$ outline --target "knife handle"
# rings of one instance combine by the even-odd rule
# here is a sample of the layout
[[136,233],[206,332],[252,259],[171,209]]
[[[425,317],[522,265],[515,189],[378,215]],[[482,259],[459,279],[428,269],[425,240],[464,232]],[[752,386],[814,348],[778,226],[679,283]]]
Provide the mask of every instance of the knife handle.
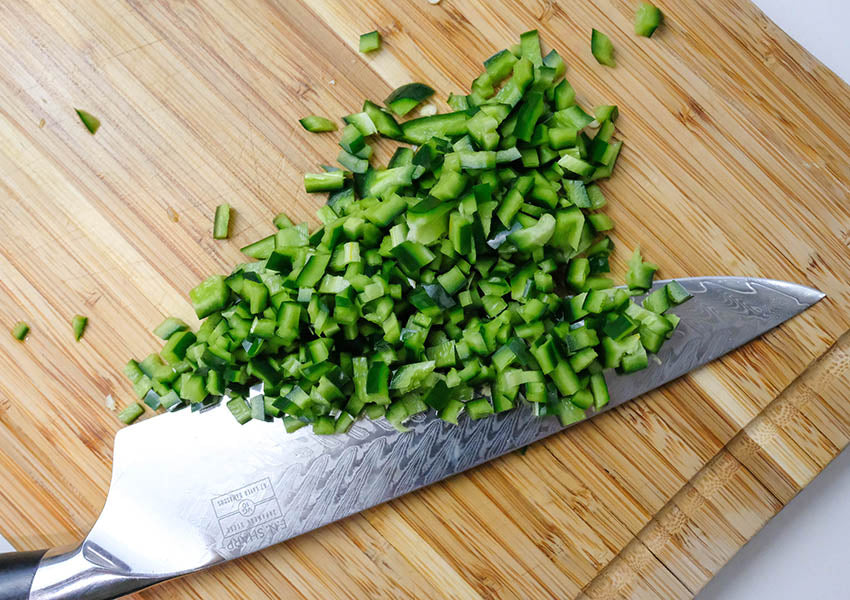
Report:
[[35,551],[4,553],[0,554],[0,600],[29,600],[33,579],[43,556],[46,550]]
[[94,544],[85,542],[71,549],[58,549],[0,554],[0,600],[113,600],[170,578],[133,574],[109,561],[110,555]]

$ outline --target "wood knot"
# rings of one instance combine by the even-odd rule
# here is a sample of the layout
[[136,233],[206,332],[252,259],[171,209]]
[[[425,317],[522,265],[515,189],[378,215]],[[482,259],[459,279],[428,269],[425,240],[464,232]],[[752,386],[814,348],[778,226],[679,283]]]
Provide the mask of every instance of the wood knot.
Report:
[[303,99],[311,92],[314,90],[306,81],[300,80],[296,80],[297,85],[292,93],[298,98]]
[[94,388],[101,394],[105,397],[113,392],[113,384],[111,380],[101,375],[95,375],[91,376],[90,381]]
[[404,31],[404,28],[400,21],[394,18],[390,24],[385,27],[380,29],[380,32],[382,36]]
[[564,541],[552,530],[547,530],[543,535],[541,540],[535,544],[545,554],[550,557],[560,556],[566,550]]
[[497,598],[501,597],[501,587],[502,587],[492,573],[485,571],[474,573],[473,577],[477,584],[477,588],[483,592],[483,596],[487,598]]
[[554,0],[542,0],[541,5],[542,3],[541,11],[537,18],[541,23],[544,23],[550,19],[554,11],[555,7]]
[[701,121],[708,121],[708,115],[700,104],[694,98],[688,98],[684,107],[679,110],[677,116],[682,123],[686,125],[691,124],[695,124]]
[[110,433],[104,426],[93,424],[84,424],[82,428],[78,429],[77,434],[77,438],[85,445],[87,449],[99,455],[105,455],[109,450],[110,445],[106,442],[110,437]]
[[821,259],[818,252],[816,251],[810,254],[808,258],[808,262],[807,269],[810,270],[821,270],[821,265],[820,263]]
[[777,61],[774,52],[772,48],[768,48],[763,54],[762,60],[764,64],[769,68],[773,66]]
[[588,488],[582,487],[571,494],[570,499],[570,506],[574,509],[592,510],[592,508],[595,504],[593,495]]
[[89,307],[94,306],[102,297],[102,293],[98,291],[93,291],[88,294],[84,301],[84,304]]
[[757,51],[761,58],[763,64],[769,68],[773,66],[777,62],[776,53],[777,49],[772,37],[768,33],[758,44]]

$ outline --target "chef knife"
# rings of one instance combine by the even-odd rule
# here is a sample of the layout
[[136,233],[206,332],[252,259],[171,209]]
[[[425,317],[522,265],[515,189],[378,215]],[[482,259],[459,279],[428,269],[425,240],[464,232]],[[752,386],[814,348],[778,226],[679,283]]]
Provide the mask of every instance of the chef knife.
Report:
[[[262,549],[468,469],[565,429],[555,418],[534,416],[529,405],[476,422],[462,417],[457,427],[425,414],[412,419],[409,433],[399,433],[384,421],[361,420],[345,435],[316,436],[307,428],[288,435],[277,422],[252,421],[240,427],[223,405],[200,413],[185,411],[163,414],[120,430],[115,437],[112,479],[104,509],[85,539],[73,549],[0,554],[0,600],[102,600],[116,597]],[[648,369],[629,375],[605,374],[612,401],[595,416],[704,365],[773,328],[819,301],[825,295],[809,287],[766,279],[726,277],[698,277],[678,280],[695,298],[671,310],[681,317],[681,324]]]

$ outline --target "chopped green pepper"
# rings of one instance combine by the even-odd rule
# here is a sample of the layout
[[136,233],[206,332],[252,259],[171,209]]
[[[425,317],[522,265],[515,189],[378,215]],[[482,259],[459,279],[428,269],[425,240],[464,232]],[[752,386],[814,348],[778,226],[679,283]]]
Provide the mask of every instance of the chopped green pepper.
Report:
[[216,275],[208,278],[194,289],[190,291],[190,297],[197,316],[200,319],[220,310],[224,307],[230,295],[230,291],[225,280],[224,276]]
[[134,402],[119,412],[117,416],[120,421],[125,424],[128,425],[132,423],[144,413],[144,408],[139,402]]
[[657,28],[662,23],[663,17],[662,11],[649,2],[641,2],[635,13],[634,22],[634,28],[635,32],[638,36],[651,37]]
[[629,269],[626,275],[626,283],[630,289],[637,290],[645,290],[651,287],[654,274],[658,267],[651,263],[643,262],[639,247],[634,250],[632,257],[628,263]]
[[420,83],[410,83],[397,88],[386,98],[385,103],[388,108],[394,113],[399,116],[403,116],[412,110],[422,102],[434,94],[434,90],[430,86]]
[[[339,140],[339,168],[322,164],[322,172],[304,175],[307,192],[330,192],[326,203],[317,210],[318,228],[294,223],[282,213],[273,219],[277,231],[241,249],[253,261],[238,265],[229,275],[210,277],[189,293],[201,325],[196,334],[181,320],[169,317],[154,332],[165,341],[161,351],[124,367],[136,395],[152,408],[204,410],[229,394],[228,408],[238,421],[281,419],[289,433],[307,425],[320,435],[346,432],[358,417],[384,418],[395,428],[406,432],[408,419],[429,410],[455,424],[464,411],[474,420],[515,408],[523,399],[533,403],[535,414],[557,416],[564,425],[584,418],[586,409],[603,407],[610,401],[601,369],[608,367],[626,373],[648,366],[648,353],[658,352],[680,321],[666,309],[690,297],[685,287],[673,282],[652,291],[640,306],[608,277],[612,220],[601,212],[607,201],[594,181],[611,175],[623,143],[614,138],[618,107],[604,104],[589,112],[577,104],[575,91],[562,77],[567,66],[556,50],[542,55],[538,31],[524,32],[518,45],[489,57],[467,94],[453,94],[448,101],[454,112],[428,115],[399,124],[390,113],[405,115],[434,93],[424,84],[403,85],[387,98],[388,112],[367,99],[359,111],[346,115]],[[626,280],[633,291],[651,290],[655,267],[634,254]],[[417,145],[397,148],[387,166],[372,165],[373,146],[365,140],[376,135]],[[300,121],[307,131],[332,131],[335,123],[313,115]],[[214,237],[227,236],[226,211],[218,209]],[[564,301],[557,296],[563,283],[577,293]],[[249,385],[263,382],[264,395],[250,395]],[[595,47],[611,42],[596,32]]]
[[25,339],[30,330],[28,324],[22,321],[18,321],[14,326],[12,330],[12,334],[17,340],[22,341]]
[[91,134],[94,135],[100,127],[101,123],[99,119],[86,111],[81,109],[75,109],[78,116],[84,125]]
[[230,205],[225,203],[217,206],[215,212],[214,218],[213,235],[214,239],[227,239],[229,235],[230,218],[231,210]]
[[72,319],[72,328],[76,342],[80,340],[86,328],[88,319],[84,316],[80,315],[75,315]]
[[309,193],[338,190],[343,188],[345,181],[344,171],[333,171],[332,172],[308,174],[304,174],[304,182],[305,190]]
[[305,130],[314,133],[336,131],[337,129],[337,125],[329,119],[325,117],[315,115],[311,115],[298,120],[299,122]]
[[472,420],[477,420],[494,414],[494,409],[490,402],[485,398],[477,398],[466,403],[465,408],[467,413]]
[[227,408],[239,424],[244,424],[251,420],[252,416],[251,409],[248,403],[242,398],[233,398],[226,403]]
[[178,318],[174,317],[168,317],[153,330],[154,334],[164,340],[167,340],[175,333],[189,329],[189,327],[185,322]]
[[591,39],[591,49],[593,55],[600,64],[611,67],[616,66],[614,55],[614,47],[609,37],[600,31],[593,29]]
[[682,304],[693,296],[678,282],[676,281],[672,281],[666,285],[667,296],[670,302],[674,305]]
[[381,34],[377,31],[373,31],[361,35],[359,39],[359,52],[364,53],[372,52],[381,48]]

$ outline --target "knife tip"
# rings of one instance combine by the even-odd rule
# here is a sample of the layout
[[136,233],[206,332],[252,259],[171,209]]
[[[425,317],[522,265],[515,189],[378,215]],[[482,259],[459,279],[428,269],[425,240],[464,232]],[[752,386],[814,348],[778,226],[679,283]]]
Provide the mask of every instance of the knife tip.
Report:
[[761,284],[781,294],[791,297],[795,300],[799,307],[795,314],[803,311],[809,308],[827,296],[824,292],[812,287],[800,284],[780,280],[757,278],[750,281]]
[[824,292],[812,287],[799,284],[792,284],[794,287],[794,294],[800,303],[804,305],[808,308],[819,302],[827,296]]
[[827,297],[827,294],[815,288],[807,287],[807,291],[809,292],[808,301],[808,305],[811,306],[815,304],[821,300]]

